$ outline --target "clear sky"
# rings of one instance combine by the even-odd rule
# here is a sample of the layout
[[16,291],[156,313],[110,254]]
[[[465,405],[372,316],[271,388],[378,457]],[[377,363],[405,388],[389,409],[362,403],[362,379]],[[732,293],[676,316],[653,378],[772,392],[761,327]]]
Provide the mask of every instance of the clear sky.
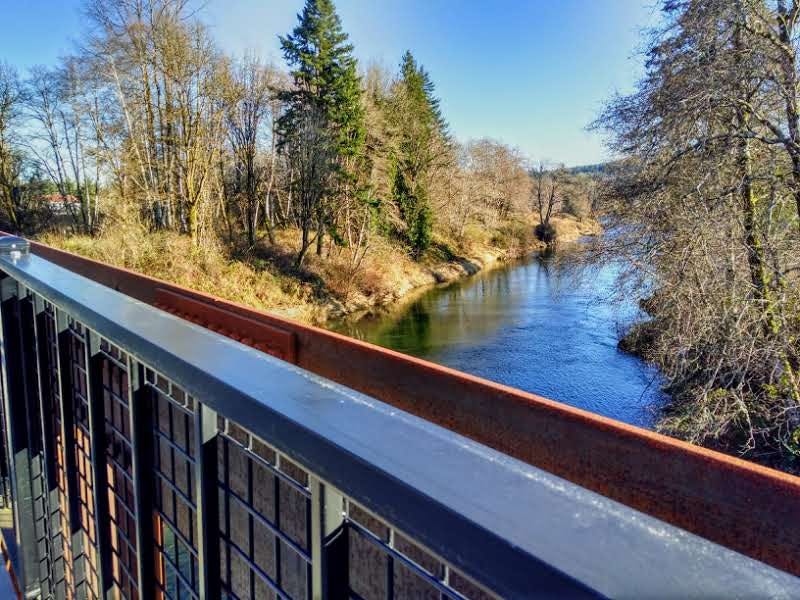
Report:
[[[410,48],[434,78],[445,115],[459,140],[490,136],[519,147],[534,160],[545,159],[573,165],[596,163],[606,158],[600,137],[583,130],[613,91],[629,91],[641,73],[641,31],[658,19],[653,0],[336,0],[340,15],[361,62],[375,61],[394,68],[405,50]],[[0,39],[0,59],[24,68],[37,63],[51,63],[70,49],[82,30],[81,0],[0,0],[0,13],[7,24]],[[292,29],[303,0],[205,0],[199,16],[211,27],[221,47],[238,55],[252,50],[282,65],[277,36]]]

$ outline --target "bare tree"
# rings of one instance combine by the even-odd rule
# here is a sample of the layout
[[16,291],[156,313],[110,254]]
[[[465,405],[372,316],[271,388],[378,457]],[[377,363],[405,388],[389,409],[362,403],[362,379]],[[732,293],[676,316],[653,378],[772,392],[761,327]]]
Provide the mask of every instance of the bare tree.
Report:
[[16,70],[5,62],[0,62],[0,200],[5,218],[15,231],[20,231],[20,219],[18,213],[18,186],[22,168],[22,158],[16,147],[14,134],[20,118],[22,99],[22,87]]
[[[797,273],[800,268],[794,188],[791,157],[769,124],[786,107],[785,91],[765,74],[779,72],[780,59],[766,49],[763,33],[752,26],[766,8],[759,3],[685,0],[665,3],[666,26],[655,34],[648,56],[648,70],[636,93],[613,99],[599,123],[612,133],[612,148],[626,157],[611,182],[612,220],[616,230],[605,246],[633,267],[626,271],[627,280],[651,294],[646,306],[654,319],[633,330],[633,346],[660,365],[669,381],[673,402],[661,425],[666,431],[735,451],[748,452],[763,459],[800,452],[797,433],[800,422],[800,389],[798,385]],[[788,18],[779,6],[777,20]]]
[[301,244],[297,254],[296,263],[298,267],[302,264],[309,249],[320,233],[311,234],[318,216],[318,210],[326,191],[327,181],[334,163],[334,144],[331,138],[331,132],[326,129],[324,116],[312,105],[308,105],[302,114],[296,111],[293,134],[284,141],[283,149],[293,167],[293,182],[292,189],[295,195],[295,212],[298,224],[301,230]]
[[26,114],[35,126],[26,145],[36,159],[39,166],[49,177],[58,190],[62,206],[71,216],[75,226],[82,232],[91,234],[94,230],[94,211],[92,207],[97,199],[97,181],[90,178],[92,164],[89,131],[86,124],[84,91],[81,84],[81,77],[73,61],[67,59],[63,69],[57,70],[35,67],[27,84],[26,103]]
[[532,177],[534,182],[532,195],[534,208],[538,215],[539,221],[536,231],[537,235],[540,239],[549,243],[555,240],[555,231],[550,222],[561,203],[560,187],[564,176],[563,165],[551,170],[542,160],[532,171]]
[[531,191],[531,181],[526,171],[525,160],[520,151],[495,140],[485,138],[467,143],[465,150],[465,168],[473,180],[473,193],[479,195],[475,199],[487,213],[487,218],[493,223],[507,219],[512,211],[523,208]]
[[[754,38],[764,44],[760,49],[765,60],[760,63],[761,76],[775,88],[775,101],[757,106],[748,98],[736,98],[743,112],[747,112],[758,127],[748,127],[750,133],[761,141],[780,145],[786,152],[791,162],[792,188],[798,218],[797,222],[800,229],[800,108],[798,104],[798,51],[796,43],[797,23],[800,16],[800,2],[793,0],[788,6],[786,0],[778,0],[773,8],[766,2],[754,0],[736,0],[741,17],[741,27],[746,29]],[[758,131],[759,126],[764,132]]]
[[[235,161],[236,192],[244,197],[244,218],[248,242],[251,247],[256,244],[256,232],[259,221],[260,195],[269,171],[269,180],[267,184],[265,206],[268,217],[265,222],[270,240],[274,243],[269,209],[271,189],[274,181],[275,156],[273,100],[276,81],[275,69],[264,65],[252,58],[246,58],[233,72],[232,88],[226,100],[225,114],[228,137]],[[268,134],[272,148],[269,167],[259,163],[260,141]]]

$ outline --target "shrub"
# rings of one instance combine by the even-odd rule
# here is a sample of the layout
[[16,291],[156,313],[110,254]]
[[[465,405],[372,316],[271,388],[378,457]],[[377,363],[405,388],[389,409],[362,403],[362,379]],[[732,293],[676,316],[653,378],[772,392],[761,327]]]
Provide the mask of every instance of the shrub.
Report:
[[557,238],[557,232],[554,226],[549,223],[539,223],[535,229],[535,235],[539,240],[548,244],[554,244]]

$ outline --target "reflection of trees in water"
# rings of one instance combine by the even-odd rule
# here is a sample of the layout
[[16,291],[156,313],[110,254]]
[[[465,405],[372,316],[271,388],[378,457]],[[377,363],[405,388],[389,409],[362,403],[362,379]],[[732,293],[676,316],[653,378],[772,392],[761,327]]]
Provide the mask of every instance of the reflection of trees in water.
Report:
[[[564,252],[540,255],[522,263],[511,264],[506,267],[485,272],[447,286],[431,290],[412,303],[400,310],[364,320],[342,328],[347,334],[407,353],[431,357],[436,351],[457,344],[461,345],[484,341],[504,326],[527,320],[520,307],[534,300],[547,304],[571,303],[579,296],[579,303],[588,307],[594,303],[585,296],[602,295],[606,276],[598,278],[598,267],[577,263],[564,258]],[[546,310],[537,316],[548,319]]]
[[593,259],[590,253],[580,248],[567,247],[557,252],[550,251],[541,253],[536,259],[547,280],[551,296],[556,300],[566,295],[580,294],[587,297],[588,302],[593,304],[595,300],[607,303],[614,298],[615,286],[614,276],[609,274],[614,270],[611,265]]
[[638,307],[639,292],[646,287],[642,284],[638,291],[625,280],[626,268],[617,260],[610,260],[592,248],[593,242],[588,245],[560,249],[557,253],[543,254],[536,259],[546,277],[552,299],[558,303],[570,302],[583,308],[585,314],[613,322],[617,332],[627,330],[634,321],[643,316]]
[[428,354],[433,350],[453,344],[461,344],[485,339],[502,326],[517,318],[516,307],[524,298],[524,294],[528,292],[529,282],[519,279],[527,276],[517,271],[530,269],[530,265],[519,265],[504,269],[495,270],[441,289],[433,290],[412,305],[402,318],[373,338],[379,342],[415,354]]
[[584,287],[592,277],[593,267],[583,262],[580,254],[569,250],[565,250],[557,252],[549,250],[538,256],[537,261],[543,273],[547,278],[551,295],[556,296],[566,292],[571,292]]
[[398,349],[405,352],[424,355],[430,352],[432,348],[432,313],[429,306],[420,301],[413,304],[402,318],[396,323],[394,327],[386,331],[375,340],[379,344]]
[[[614,322],[624,303],[601,301],[615,285],[614,270],[607,264],[595,265],[575,264],[556,255],[535,258],[483,273],[450,285],[430,290],[397,310],[354,324],[360,338],[406,353],[419,356],[538,393],[545,391],[542,386],[546,382],[551,395],[584,408],[640,424],[649,422],[638,407],[644,402],[639,396],[652,396],[643,386],[637,359],[617,353]],[[654,385],[652,398],[658,391]]]
[[456,304],[463,304],[464,299],[474,302],[484,302],[490,305],[500,299],[505,302],[512,296],[513,288],[512,280],[514,276],[512,270],[519,267],[511,267],[495,270],[481,275],[460,285],[447,289],[447,301]]
[[532,265],[518,264],[501,269],[494,270],[442,287],[430,290],[418,299],[399,310],[369,317],[356,322],[343,322],[335,329],[339,332],[403,352],[429,357],[436,349],[488,336],[504,323],[514,318],[513,307],[523,298],[522,294],[531,283],[520,280],[520,271],[526,272]]

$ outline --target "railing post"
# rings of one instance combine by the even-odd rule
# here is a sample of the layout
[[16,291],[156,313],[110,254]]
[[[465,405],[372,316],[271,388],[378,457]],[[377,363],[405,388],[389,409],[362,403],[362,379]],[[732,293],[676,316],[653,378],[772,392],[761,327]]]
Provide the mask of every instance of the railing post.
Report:
[[[52,416],[49,410],[49,399],[52,395],[49,366],[44,360],[46,349],[46,338],[43,331],[44,323],[44,302],[40,296],[36,295],[25,301],[30,303],[30,332],[35,353],[38,393],[38,407],[39,413],[38,434],[42,441],[40,462],[43,510],[42,521],[46,542],[49,577],[46,585],[42,577],[42,597],[55,597],[57,580],[55,571],[58,559],[62,557],[62,548],[56,549],[54,545],[54,514],[53,507],[58,507],[58,489],[55,472],[55,441],[50,434],[49,420]],[[55,510],[55,516],[58,520],[59,511]]]
[[25,390],[25,412],[27,424],[27,443],[30,460],[30,468],[34,530],[36,545],[38,584],[41,595],[47,597],[51,592],[52,544],[49,519],[48,490],[45,468],[45,449],[46,445],[42,423],[42,393],[34,300],[25,287],[18,284],[17,303],[20,333],[23,386]]
[[101,598],[111,598],[112,588],[111,565],[111,552],[109,535],[110,529],[110,521],[108,501],[108,486],[106,464],[106,448],[104,414],[102,370],[103,366],[100,351],[100,336],[87,328],[85,348],[88,381],[87,390],[87,399],[89,407],[89,426],[92,458],[91,467],[94,486],[95,529],[98,558],[97,562],[99,594]]
[[2,371],[6,393],[4,398],[10,475],[13,499],[13,511],[15,539],[21,561],[14,565],[18,579],[26,596],[37,596],[40,592],[39,561],[35,530],[33,475],[27,408],[28,403],[24,354],[17,281],[6,276],[0,283],[0,311],[2,315]]
[[77,578],[79,574],[76,569],[75,557],[79,555],[83,544],[80,522],[79,492],[77,478],[77,461],[75,451],[75,423],[73,409],[74,404],[70,368],[71,361],[70,354],[70,335],[67,316],[60,308],[55,308],[57,355],[60,388],[61,432],[64,450],[63,458],[65,469],[68,531],[62,533],[70,539],[72,580],[71,585],[72,595],[76,593]]
[[128,355],[128,377],[129,385],[131,436],[133,452],[132,465],[137,523],[136,539],[137,547],[137,572],[140,598],[147,598],[155,592],[155,578],[152,551],[153,543],[153,449],[152,396],[150,391],[144,384],[143,366]]
[[217,413],[197,400],[194,425],[196,456],[195,464],[196,498],[197,541],[200,600],[217,600],[220,596],[219,561],[219,522],[217,482]]
[[311,493],[311,558],[312,600],[348,598],[348,562],[347,533],[344,527],[343,497],[333,488],[325,484],[310,473],[308,482]]

